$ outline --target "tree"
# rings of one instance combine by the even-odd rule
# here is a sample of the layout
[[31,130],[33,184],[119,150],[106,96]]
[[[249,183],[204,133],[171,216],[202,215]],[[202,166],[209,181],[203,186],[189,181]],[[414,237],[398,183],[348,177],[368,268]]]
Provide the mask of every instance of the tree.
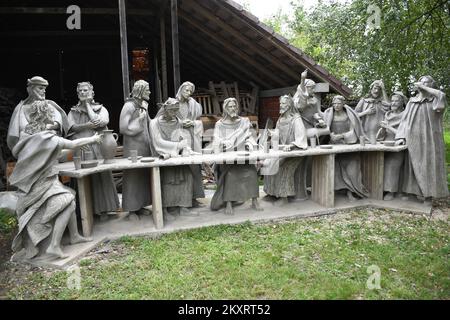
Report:
[[[409,85],[420,76],[427,74],[432,75],[449,95],[448,85],[450,72],[448,60],[450,55],[449,31],[450,13],[450,3],[446,0],[379,0],[371,2],[364,0],[355,0],[344,3],[340,0],[320,1],[309,10],[305,10],[300,1],[296,0],[292,3],[295,16],[290,20],[291,35],[287,34],[292,43],[314,58],[317,62],[354,89],[355,96],[367,92],[370,83],[377,79],[383,79],[387,88],[398,89],[408,92]],[[380,24],[376,26],[376,22],[377,7],[380,14]]]

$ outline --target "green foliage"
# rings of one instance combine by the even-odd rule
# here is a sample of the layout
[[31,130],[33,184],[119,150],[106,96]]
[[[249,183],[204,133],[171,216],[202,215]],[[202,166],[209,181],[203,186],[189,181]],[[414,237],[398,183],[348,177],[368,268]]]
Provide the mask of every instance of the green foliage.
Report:
[[[377,79],[383,79],[387,88],[398,89],[408,92],[409,85],[423,75],[432,75],[448,94],[450,46],[449,34],[450,10],[449,2],[445,0],[432,0],[428,1],[416,0],[380,0],[376,1],[356,0],[345,2],[336,0],[320,1],[308,11],[302,7],[302,1],[293,1],[294,18],[289,22],[293,33],[289,35],[292,43],[313,57],[317,62],[354,89],[357,96],[366,93],[371,82]],[[367,30],[368,21],[371,21],[372,11],[368,13],[368,7],[371,3],[381,8],[381,23],[379,29]]]
[[[278,224],[253,225],[249,223],[233,226],[219,226],[168,234],[156,239],[126,237],[111,245],[111,254],[92,255],[80,262],[81,274],[81,291],[67,288],[67,272],[44,273],[40,271],[32,273],[18,286],[11,287],[6,296],[16,299],[233,299],[450,299],[449,226],[447,221],[430,220],[425,217],[378,210],[373,212],[363,210],[338,215]],[[377,265],[381,272],[381,289],[372,290],[367,287],[368,267]]]
[[10,214],[5,211],[0,209],[0,233],[5,234],[12,232],[17,226],[17,220],[15,216]]

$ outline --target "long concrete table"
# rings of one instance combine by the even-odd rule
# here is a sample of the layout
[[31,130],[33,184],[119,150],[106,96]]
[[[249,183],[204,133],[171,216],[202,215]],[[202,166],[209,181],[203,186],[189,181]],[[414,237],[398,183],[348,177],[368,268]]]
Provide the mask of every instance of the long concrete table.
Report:
[[312,185],[311,196],[312,200],[321,205],[330,208],[334,207],[334,179],[335,155],[343,153],[361,153],[363,182],[370,192],[370,197],[376,199],[383,199],[384,169],[384,152],[399,152],[406,149],[406,146],[387,146],[380,144],[363,146],[359,145],[333,145],[331,149],[327,149],[320,147],[311,148],[286,152],[271,150],[268,154],[262,151],[244,152],[230,152],[219,154],[206,154],[183,157],[171,158],[164,160],[156,158],[154,162],[141,162],[133,163],[127,159],[115,159],[115,163],[105,164],[99,159],[99,165],[93,168],[76,170],[73,162],[59,163],[55,168],[61,176],[66,176],[77,179],[78,185],[78,195],[80,207],[83,235],[88,236],[92,235],[93,223],[93,217],[92,198],[90,178],[92,174],[110,170],[115,171],[144,168],[151,168],[151,176],[150,174],[152,198],[152,214],[156,229],[162,229],[164,225],[163,219],[160,168],[165,167],[198,164],[224,163],[228,164],[239,163],[253,163],[267,159],[280,159],[294,157],[312,157]]

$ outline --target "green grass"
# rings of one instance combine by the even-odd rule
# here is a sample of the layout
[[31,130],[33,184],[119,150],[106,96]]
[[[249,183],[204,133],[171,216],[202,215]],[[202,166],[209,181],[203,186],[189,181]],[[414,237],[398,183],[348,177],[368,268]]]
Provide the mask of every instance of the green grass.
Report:
[[7,234],[15,230],[15,229],[17,225],[17,220],[15,216],[15,215],[10,214],[5,211],[1,209],[0,210],[0,233],[3,234]]
[[[9,298],[46,299],[397,299],[450,299],[449,226],[448,221],[431,220],[424,217],[378,210],[374,211],[355,211],[328,217],[316,218],[278,224],[254,225],[247,223],[235,226],[220,226],[165,235],[158,239],[134,238],[124,238],[111,246],[115,253],[93,255],[81,261],[81,291],[68,289],[66,283],[68,274],[62,271],[50,273],[35,272],[7,293]],[[381,269],[381,290],[369,290],[366,285],[369,275],[366,269],[374,264]]]

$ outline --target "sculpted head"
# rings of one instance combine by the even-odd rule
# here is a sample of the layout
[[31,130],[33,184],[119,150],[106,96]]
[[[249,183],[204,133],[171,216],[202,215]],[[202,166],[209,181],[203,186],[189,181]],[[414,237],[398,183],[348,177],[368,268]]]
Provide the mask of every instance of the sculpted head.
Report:
[[176,99],[172,98],[168,98],[164,104],[162,105],[164,118],[168,119],[172,119],[175,118],[179,110],[179,101]]
[[316,84],[313,80],[309,79],[306,79],[305,83],[305,87],[307,92],[310,97],[314,96]]
[[94,93],[93,86],[90,82],[79,82],[77,86],[77,92],[79,101],[92,101],[94,97]]
[[143,80],[137,80],[134,85],[130,96],[136,99],[148,101],[150,97],[151,92],[149,87],[149,83]]
[[237,100],[234,98],[229,98],[225,100],[223,104],[223,110],[224,118],[229,117],[232,119],[238,118],[239,116],[239,109]]
[[49,85],[48,81],[43,78],[39,76],[36,76],[32,78],[27,80],[27,91],[30,99],[31,98],[34,100],[45,100],[45,95],[47,86]]
[[420,82],[425,86],[431,88],[436,88],[436,83],[435,81],[431,76],[428,75],[420,77],[419,82]]
[[284,95],[280,97],[280,114],[286,114],[284,113],[289,112],[293,111],[294,106],[294,102],[292,97],[289,95]]
[[370,86],[370,96],[373,98],[377,98],[381,97],[382,93],[382,81],[380,80],[375,80]]
[[345,103],[345,99],[343,96],[337,95],[338,96],[334,96],[332,102],[332,107],[333,107],[335,111],[339,112],[343,110],[344,108]]
[[176,97],[179,101],[187,101],[192,95],[195,91],[195,85],[191,82],[187,82],[189,81],[182,83],[178,91]]
[[391,98],[391,109],[392,111],[403,110],[406,104],[406,98],[401,91],[397,91],[395,92],[394,92]]

